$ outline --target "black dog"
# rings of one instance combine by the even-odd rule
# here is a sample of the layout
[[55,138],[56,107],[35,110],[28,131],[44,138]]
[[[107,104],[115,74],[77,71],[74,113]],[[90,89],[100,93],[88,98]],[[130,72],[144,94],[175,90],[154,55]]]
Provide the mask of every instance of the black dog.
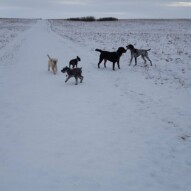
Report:
[[65,81],[66,82],[72,77],[74,77],[76,81],[76,84],[74,85],[78,85],[78,77],[81,81],[79,82],[82,83],[84,77],[82,75],[82,68],[78,68],[70,69],[70,68],[66,66],[67,67],[64,67],[61,71],[61,72],[66,73],[67,73],[68,76],[67,77]]
[[95,49],[95,51],[97,51],[101,53],[100,56],[98,64],[98,68],[100,68],[100,64],[104,59],[104,66],[106,69],[106,64],[107,60],[108,60],[113,63],[113,70],[115,70],[115,63],[117,62],[118,67],[120,70],[120,66],[119,62],[120,58],[124,52],[125,53],[126,53],[126,49],[123,47],[119,47],[117,51],[116,52],[112,52],[104,51],[99,49]]
[[69,65],[69,67],[72,65],[73,70],[75,66],[77,68],[78,61],[81,61],[80,57],[76,56],[78,57],[75,59],[70,60]]

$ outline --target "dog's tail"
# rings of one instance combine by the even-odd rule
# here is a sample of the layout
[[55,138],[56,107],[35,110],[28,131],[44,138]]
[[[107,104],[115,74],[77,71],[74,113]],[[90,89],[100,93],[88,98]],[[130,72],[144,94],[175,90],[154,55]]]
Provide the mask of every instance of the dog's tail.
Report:
[[152,49],[148,49],[145,51],[150,51]]
[[47,53],[47,55],[49,59],[50,61],[51,59],[51,58]]
[[102,52],[103,52],[103,51],[99,49],[95,49],[95,51]]

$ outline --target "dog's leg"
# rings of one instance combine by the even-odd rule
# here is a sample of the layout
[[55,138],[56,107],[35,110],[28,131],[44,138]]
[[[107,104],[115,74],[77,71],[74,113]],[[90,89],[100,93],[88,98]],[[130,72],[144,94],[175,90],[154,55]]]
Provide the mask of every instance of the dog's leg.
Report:
[[53,68],[53,72],[55,75],[57,71],[56,64],[54,64],[52,70]]
[[100,68],[100,65],[103,60],[103,58],[101,56],[98,63],[98,68]]
[[133,56],[131,56],[129,67],[131,65],[133,58]]
[[75,76],[76,83],[74,84],[77,85],[78,85],[78,78],[79,77]]
[[57,72],[57,65],[56,63],[55,68],[56,74]]
[[149,61],[151,66],[152,66],[152,62],[147,55],[146,57]]
[[137,57],[133,57],[135,58],[135,67],[137,64]]
[[81,76],[83,75],[79,76],[80,82],[81,84],[83,80],[83,76]]
[[104,66],[106,69],[106,64],[107,60],[105,58],[104,60]]
[[142,54],[141,56],[144,61],[145,66],[146,64],[146,60]]
[[119,61],[117,61],[118,69],[120,69],[120,65]]
[[113,72],[115,69],[115,62],[113,62]]
[[65,83],[72,77],[70,76],[68,76],[65,81]]

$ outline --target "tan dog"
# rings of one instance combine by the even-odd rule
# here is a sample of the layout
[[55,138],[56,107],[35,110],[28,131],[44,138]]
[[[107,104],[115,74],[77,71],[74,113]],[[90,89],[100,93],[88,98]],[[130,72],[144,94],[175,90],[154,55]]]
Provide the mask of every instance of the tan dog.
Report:
[[54,58],[52,58],[48,55],[47,55],[49,59],[48,64],[48,71],[50,71],[50,67],[55,75],[57,71],[57,64],[58,60]]

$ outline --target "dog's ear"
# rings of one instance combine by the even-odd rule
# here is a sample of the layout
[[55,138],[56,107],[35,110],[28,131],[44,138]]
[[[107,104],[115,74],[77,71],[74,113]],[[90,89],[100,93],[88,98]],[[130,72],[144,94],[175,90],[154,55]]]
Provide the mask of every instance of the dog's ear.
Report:
[[81,60],[79,56],[77,56],[77,60],[80,61],[81,61]]

